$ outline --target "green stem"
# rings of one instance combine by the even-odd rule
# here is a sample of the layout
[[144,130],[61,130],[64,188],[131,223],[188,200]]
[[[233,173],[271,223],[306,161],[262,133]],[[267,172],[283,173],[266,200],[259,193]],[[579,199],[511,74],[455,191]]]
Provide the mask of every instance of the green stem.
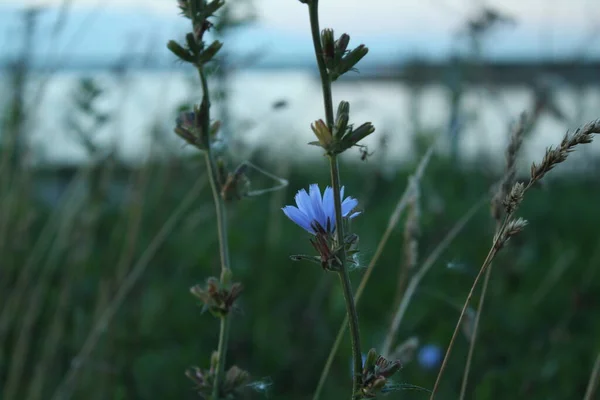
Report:
[[225,365],[228,342],[229,333],[230,327],[230,323],[231,319],[229,315],[224,315],[226,316],[221,317],[220,328],[219,340],[218,347],[218,356],[212,397],[214,400],[218,400],[220,397],[219,389],[224,377],[225,369]]
[[[493,264],[490,264],[486,272],[483,283],[479,302],[475,317],[469,345],[469,348],[463,376],[459,398],[459,400],[463,400],[466,396],[466,392],[474,350],[477,339],[480,320],[484,305]],[[501,228],[499,221],[496,227],[497,234]]]
[[223,278],[223,273],[228,270],[230,265],[228,244],[227,221],[226,209],[225,204],[219,192],[215,164],[210,149],[205,152],[206,165],[209,175],[209,180],[213,197],[217,219],[217,223],[221,264],[221,278]]
[[[342,221],[341,188],[337,157],[333,154],[330,158],[330,167],[336,219],[336,242],[341,249],[339,255],[341,263],[339,274],[344,294],[351,337],[354,372],[353,377],[352,400],[361,387],[362,369],[362,357],[360,347],[360,337],[357,314],[351,284],[346,266],[346,258],[344,244],[344,229]],[[318,0],[313,0],[308,3],[312,37],[316,58],[321,80],[325,114],[327,126],[331,130],[334,124],[334,115],[331,82],[323,57],[323,51],[321,43],[318,13]],[[317,392],[314,399],[318,398]]]
[[318,0],[313,0],[309,2],[309,13],[313,43],[318,67],[320,74],[322,86],[322,90],[324,101],[325,115],[328,128],[331,130],[334,122],[334,115],[332,94],[331,85],[331,81],[329,77],[323,56],[323,51],[321,43],[318,13]]
[[470,340],[468,353],[463,376],[459,398],[459,400],[464,400],[466,393],[474,350],[477,339],[479,325],[486,295],[493,264],[490,264],[486,271],[482,288],[480,300],[477,309]]
[[[205,152],[206,165],[207,169],[216,212],[221,264],[221,282],[222,284],[229,270],[230,264],[227,227],[227,218],[226,207],[223,199],[220,195],[216,165],[210,146]],[[219,400],[220,396],[219,390],[224,376],[228,338],[229,337],[230,319],[228,315],[221,317],[217,360],[215,368],[215,378],[213,383],[212,400]],[[203,93],[203,97],[202,102],[210,106],[210,100],[207,79],[202,67],[198,67]],[[202,128],[205,133],[209,131],[210,119],[208,111],[206,116],[202,122]]]
[[351,399],[355,399],[355,395],[360,390],[362,377],[362,358],[360,346],[360,336],[357,313],[351,284],[346,264],[346,257],[344,245],[344,234],[341,203],[340,182],[337,156],[331,156],[330,161],[332,186],[334,195],[334,202],[336,218],[335,230],[336,234],[336,241],[340,249],[339,255],[341,263],[339,274],[344,294],[346,305],[348,322],[350,331],[353,361],[353,382],[352,395]]

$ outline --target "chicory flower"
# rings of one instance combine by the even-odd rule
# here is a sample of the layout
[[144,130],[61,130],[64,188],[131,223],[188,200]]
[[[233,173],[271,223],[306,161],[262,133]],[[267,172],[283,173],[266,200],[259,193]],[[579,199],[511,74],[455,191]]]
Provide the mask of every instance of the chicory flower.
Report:
[[[327,233],[331,233],[335,232],[336,222],[333,191],[331,187],[327,186],[322,196],[318,184],[311,184],[308,193],[305,189],[301,189],[295,196],[296,206],[286,206],[281,208],[287,217],[311,234],[316,235],[318,231],[323,231]],[[342,218],[353,219],[361,213],[353,211],[359,203],[355,198],[349,197],[343,199],[344,191],[344,186],[340,191],[340,195],[342,199]]]

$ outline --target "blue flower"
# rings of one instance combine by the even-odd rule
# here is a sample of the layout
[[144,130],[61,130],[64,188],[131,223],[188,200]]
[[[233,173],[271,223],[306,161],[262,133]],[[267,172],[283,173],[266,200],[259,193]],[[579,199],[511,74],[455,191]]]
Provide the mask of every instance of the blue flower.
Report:
[[[287,217],[311,234],[316,235],[315,226],[322,229],[326,232],[331,233],[335,231],[336,222],[333,191],[331,187],[327,186],[322,197],[318,184],[311,184],[308,193],[305,189],[301,189],[295,196],[296,206],[286,206],[281,208]],[[351,219],[359,215],[361,212],[353,212],[359,202],[354,198],[348,197],[342,201],[342,217]],[[343,198],[344,192],[344,186],[340,191],[341,198]]]
[[426,369],[432,369],[437,367],[440,363],[443,355],[442,350],[438,345],[429,344],[422,347],[418,354],[418,361],[421,366]]

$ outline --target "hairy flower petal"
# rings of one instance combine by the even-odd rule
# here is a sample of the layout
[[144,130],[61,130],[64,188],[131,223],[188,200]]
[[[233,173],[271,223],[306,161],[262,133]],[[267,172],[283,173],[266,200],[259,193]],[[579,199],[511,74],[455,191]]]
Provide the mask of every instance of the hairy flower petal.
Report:
[[[314,235],[317,233],[314,228],[317,224],[327,232],[331,233],[335,231],[336,223],[333,188],[327,186],[322,196],[318,184],[311,184],[308,192],[304,189],[299,190],[295,197],[296,206],[287,206],[282,208],[286,216],[308,232]],[[342,206],[342,217],[348,219],[352,219],[361,214],[361,212],[353,212],[359,203],[355,198],[349,197],[343,200],[344,187],[340,189],[340,197],[343,199]]]
[[298,225],[310,233],[314,235],[314,231],[310,225],[311,224],[311,220],[306,214],[296,207],[292,206],[286,206],[282,208],[285,215]]
[[342,215],[343,217],[347,217],[350,212],[358,205],[358,201],[355,198],[349,197],[345,199],[344,199],[342,203]]
[[305,189],[302,189],[296,194],[295,199],[298,209],[308,216],[311,221],[315,218],[313,211],[312,203],[308,194]]
[[309,193],[312,205],[312,208],[314,219],[322,228],[327,229],[327,221],[325,213],[323,207],[323,201],[320,190],[317,184],[311,184],[309,188]]
[[333,190],[331,187],[327,186],[324,192],[323,199],[323,209],[327,219],[329,220],[330,226],[332,230],[335,225],[335,212],[334,201]]
[[347,217],[348,219],[352,219],[360,215],[361,214],[363,213],[359,211],[360,212],[355,212],[351,214],[348,216]]

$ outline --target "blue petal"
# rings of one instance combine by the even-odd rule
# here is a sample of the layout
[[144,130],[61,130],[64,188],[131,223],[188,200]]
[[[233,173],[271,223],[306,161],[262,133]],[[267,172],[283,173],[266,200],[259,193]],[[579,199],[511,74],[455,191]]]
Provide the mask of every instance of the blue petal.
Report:
[[348,219],[352,219],[358,216],[363,213],[360,210],[359,212],[355,212],[351,214],[348,216],[347,217]]
[[313,213],[315,219],[325,230],[327,221],[325,213],[323,207],[323,201],[321,195],[320,190],[317,184],[311,184],[309,188],[309,195],[310,195]]
[[333,231],[335,224],[335,212],[334,201],[333,190],[331,187],[327,186],[324,192],[323,199],[323,208],[325,215],[326,219],[330,220],[330,227]]
[[345,218],[358,204],[358,202],[355,198],[349,197],[343,201],[342,206],[342,214]]
[[316,234],[313,230],[310,225],[312,220],[304,213],[296,207],[292,206],[286,206],[282,208],[285,215],[289,218],[295,223],[304,229],[311,234]]
[[296,203],[300,211],[301,211],[307,216],[310,221],[314,220],[314,215],[311,201],[309,195],[304,188],[298,191],[295,197]]

